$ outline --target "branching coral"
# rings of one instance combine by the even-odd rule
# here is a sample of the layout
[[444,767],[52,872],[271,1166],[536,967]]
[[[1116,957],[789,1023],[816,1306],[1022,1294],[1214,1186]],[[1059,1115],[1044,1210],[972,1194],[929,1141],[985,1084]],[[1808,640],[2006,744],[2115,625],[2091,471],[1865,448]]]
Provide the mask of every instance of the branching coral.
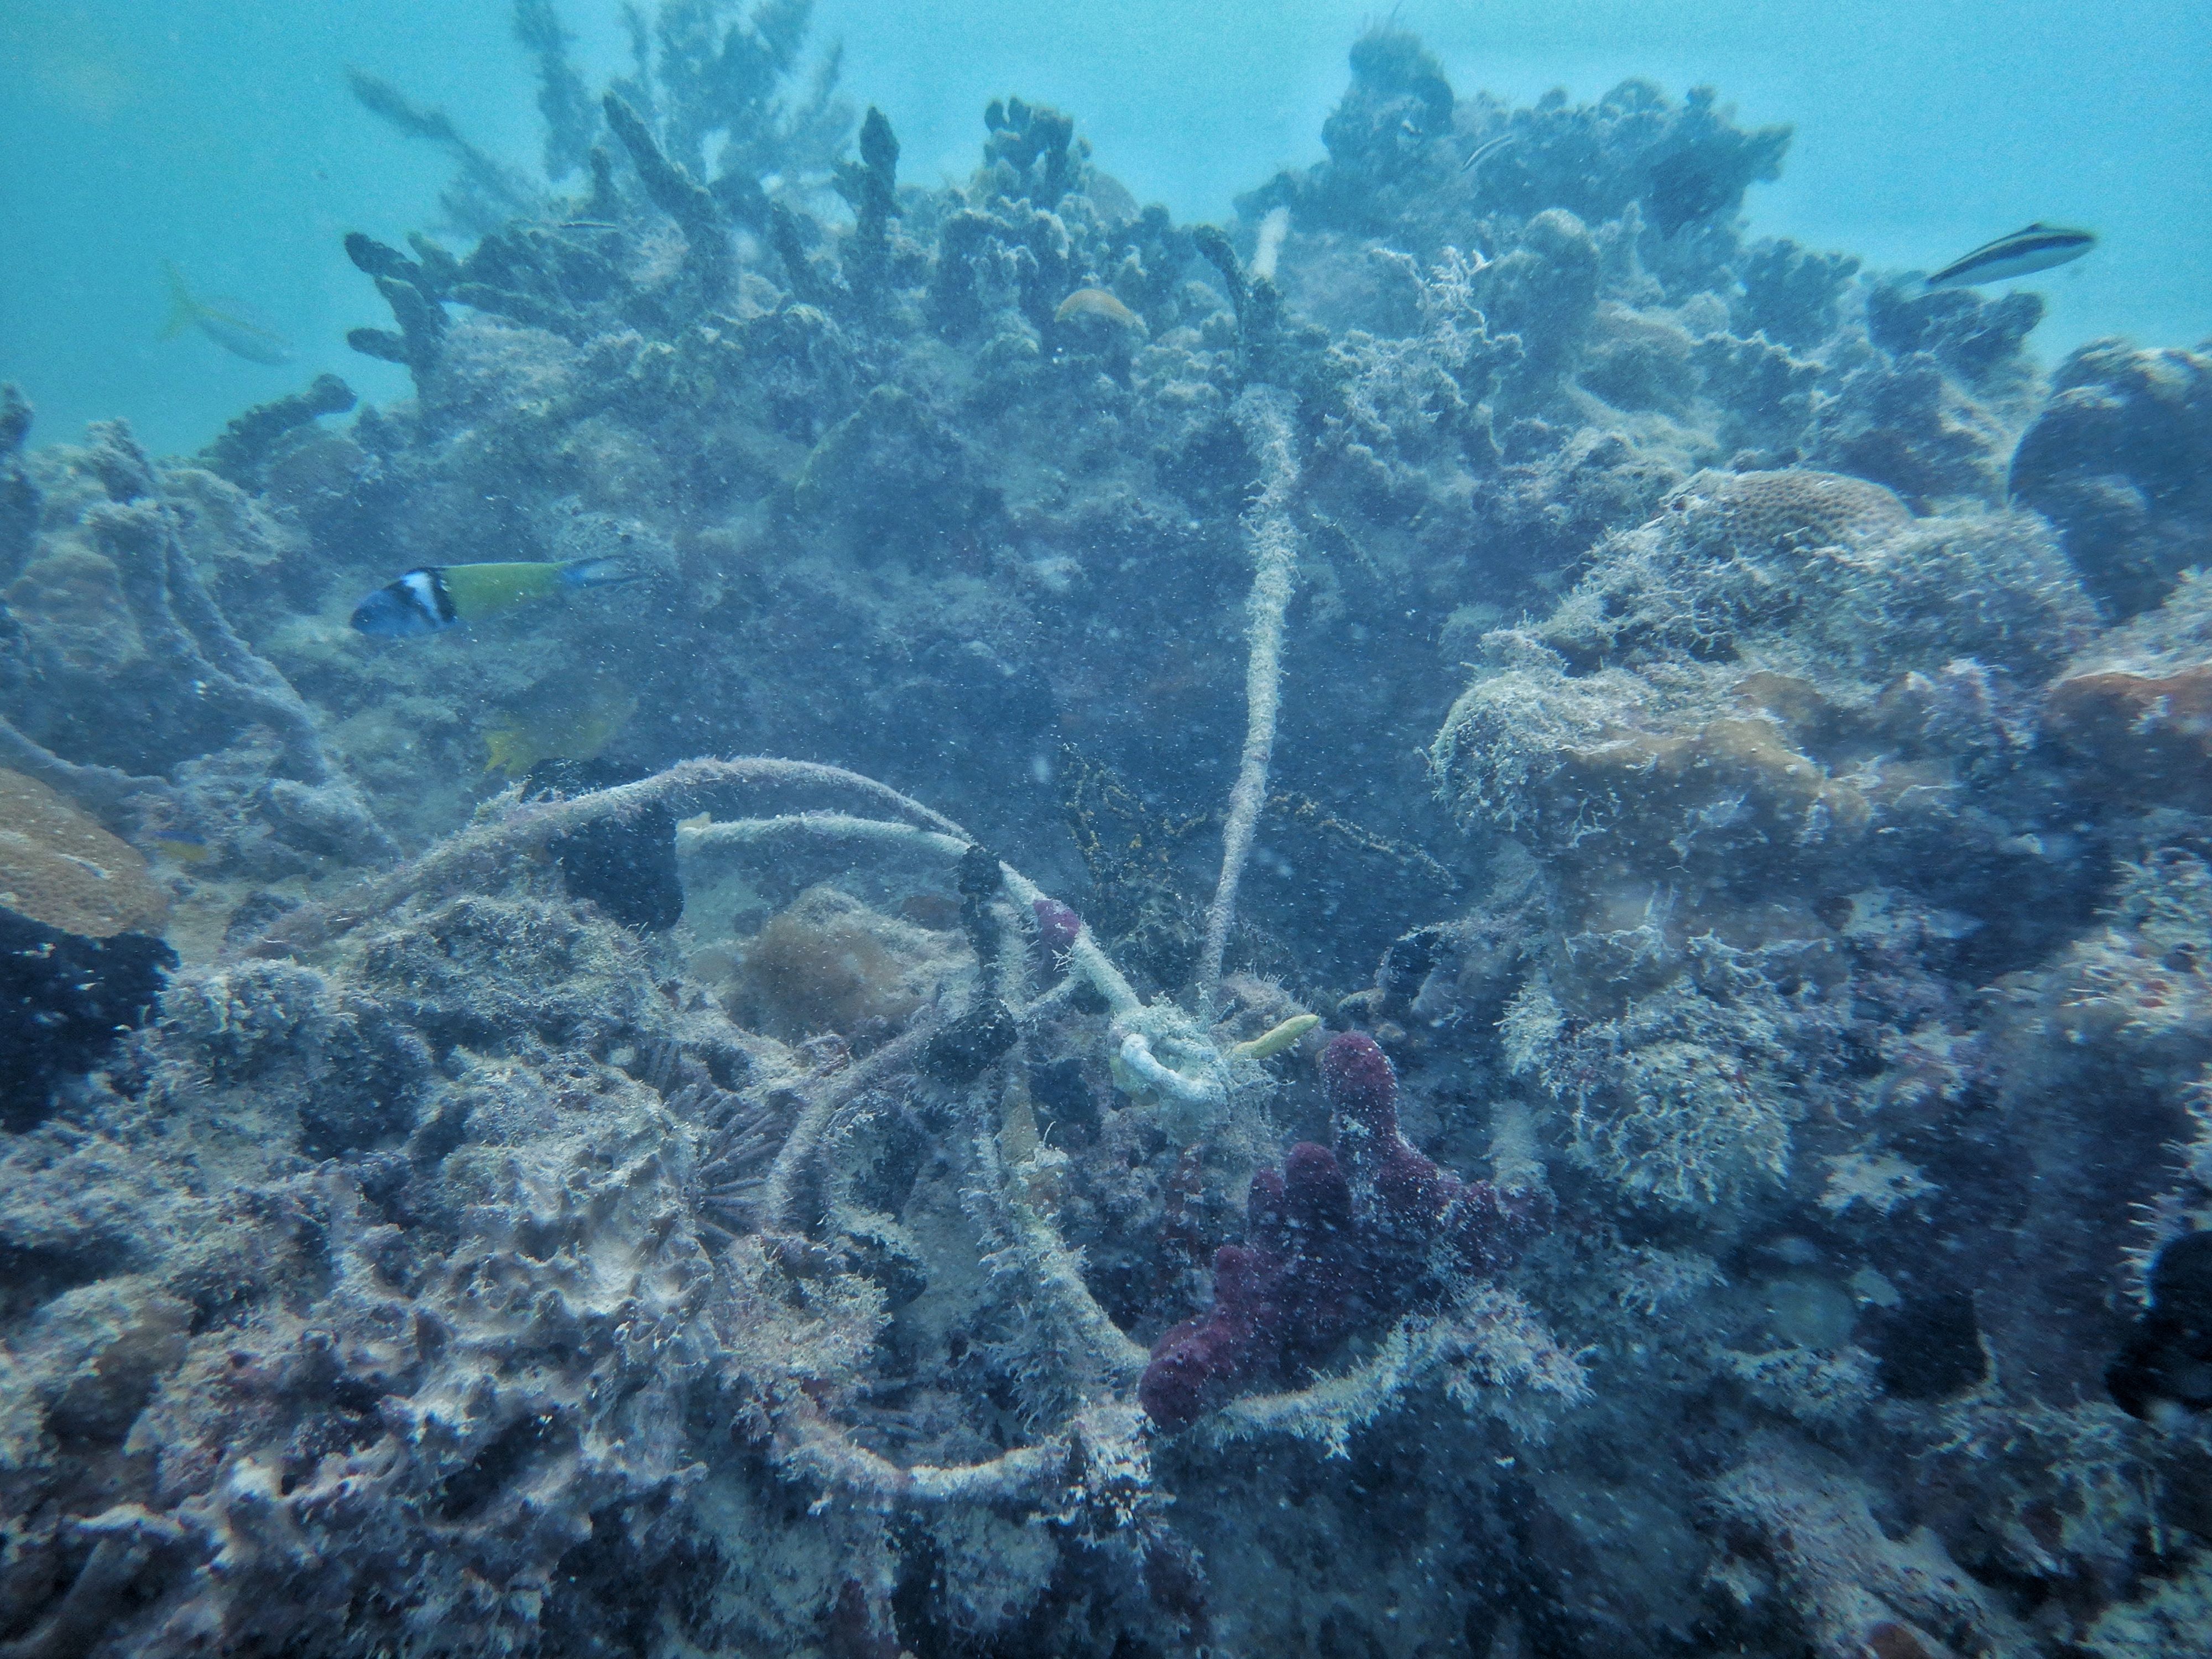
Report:
[[0,760],[122,828],[165,826],[212,835],[223,817],[234,838],[241,815],[224,801],[221,767],[250,767],[259,775],[254,811],[265,837],[290,846],[293,857],[332,853],[373,860],[394,849],[354,787],[331,763],[316,716],[274,666],[244,642],[218,605],[184,540],[192,496],[167,483],[120,422],[94,426],[88,447],[42,456],[51,524],[9,593],[27,652],[40,668],[40,696],[33,702],[21,687],[0,702]]

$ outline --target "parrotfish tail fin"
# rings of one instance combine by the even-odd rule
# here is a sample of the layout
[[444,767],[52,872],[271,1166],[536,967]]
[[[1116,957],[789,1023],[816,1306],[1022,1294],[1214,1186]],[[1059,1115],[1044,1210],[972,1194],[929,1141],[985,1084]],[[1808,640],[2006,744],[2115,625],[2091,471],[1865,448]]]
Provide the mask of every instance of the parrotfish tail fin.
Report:
[[560,583],[565,588],[580,588],[619,584],[641,580],[644,574],[625,561],[616,557],[596,557],[568,562],[561,566]]
[[170,313],[157,337],[165,340],[174,337],[195,325],[200,308],[191,295],[180,273],[173,263],[165,259],[161,263],[171,298]]

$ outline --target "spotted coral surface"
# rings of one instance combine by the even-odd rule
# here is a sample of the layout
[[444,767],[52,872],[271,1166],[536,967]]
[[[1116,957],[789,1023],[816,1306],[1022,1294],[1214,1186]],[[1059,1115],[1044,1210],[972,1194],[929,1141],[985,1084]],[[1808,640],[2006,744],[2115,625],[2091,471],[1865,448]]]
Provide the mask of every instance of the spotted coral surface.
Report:
[[88,938],[106,939],[124,932],[160,933],[168,913],[169,895],[154,878],[143,855],[37,780],[0,768],[0,902],[32,919]]

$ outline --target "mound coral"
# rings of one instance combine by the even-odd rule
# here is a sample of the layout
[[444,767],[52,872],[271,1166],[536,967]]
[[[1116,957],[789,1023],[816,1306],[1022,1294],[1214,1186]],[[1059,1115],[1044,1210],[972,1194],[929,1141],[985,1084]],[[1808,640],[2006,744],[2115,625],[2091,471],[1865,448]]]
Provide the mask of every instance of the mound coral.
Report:
[[1547,620],[1486,639],[1486,665],[1456,705],[1431,751],[1439,787],[1466,826],[1504,832],[1538,851],[1553,873],[1551,941],[1537,953],[1503,1027],[1510,1065],[1568,1106],[1580,1154],[1630,1188],[1689,1205],[1785,1174],[1791,1124],[1844,1061],[1847,895],[1879,883],[1990,915],[2010,906],[2042,804],[2027,758],[2035,687],[2087,635],[2093,613],[2062,558],[2032,520],[2000,517],[1917,520],[1879,486],[1820,474],[1751,474],[1692,478],[1649,526],[1612,539]]
[[[2096,349],[2045,407],[2029,294],[1925,293],[1741,224],[1787,137],[1643,83],[1523,107],[1451,85],[1438,57],[1389,27],[1363,38],[1319,167],[1265,186],[1223,228],[1138,204],[1060,110],[999,100],[966,179],[901,179],[896,136],[803,75],[804,4],[641,6],[627,72],[587,88],[550,6],[515,16],[542,86],[548,177],[526,180],[388,86],[356,81],[374,110],[456,160],[447,234],[346,245],[392,322],[354,342],[411,370],[415,395],[318,429],[331,385],[252,416],[198,468],[151,464],[116,432],[28,453],[21,400],[0,397],[0,760],[168,858],[185,966],[161,996],[94,1011],[100,1042],[0,1142],[0,1640],[30,1650],[939,1653],[1409,1652],[2186,1651],[2207,1552],[2201,1421],[2160,1430],[2104,1396],[2155,1261],[2207,1218],[2196,623],[2188,365]],[[427,641],[368,642],[343,626],[357,595],[463,548],[481,558],[625,557],[648,580]],[[582,698],[605,769],[512,792],[481,773],[486,730]],[[958,811],[818,764],[678,756],[830,753]],[[423,854],[395,869],[359,805]]]
[[2205,537],[2212,529],[2212,488],[2205,483],[2204,457],[2212,451],[2212,361],[2200,352],[2135,350],[2124,342],[2107,340],[2081,348],[2062,364],[2052,378],[2052,397],[2020,441],[2010,465],[2009,489],[2018,501],[2050,518],[2090,591],[2124,619],[2158,605],[2185,568],[2202,562]]
[[160,933],[170,902],[139,854],[35,779],[0,768],[0,903],[35,921],[89,938],[103,939],[125,932]]
[[2200,812],[2212,810],[2212,579],[2200,572],[2184,572],[2161,605],[2098,639],[2051,685],[2043,712],[2043,729],[2074,759],[2102,798],[2153,807],[2166,805]]

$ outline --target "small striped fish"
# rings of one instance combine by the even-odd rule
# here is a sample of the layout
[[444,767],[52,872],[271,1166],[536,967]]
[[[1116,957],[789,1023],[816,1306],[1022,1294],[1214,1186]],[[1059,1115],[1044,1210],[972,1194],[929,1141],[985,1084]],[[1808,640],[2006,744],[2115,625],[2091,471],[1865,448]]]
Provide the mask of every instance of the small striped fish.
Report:
[[2081,257],[2095,246],[2096,235],[2086,230],[2047,225],[2038,222],[1977,248],[1927,277],[1925,287],[1969,286],[2003,280],[2046,270]]

